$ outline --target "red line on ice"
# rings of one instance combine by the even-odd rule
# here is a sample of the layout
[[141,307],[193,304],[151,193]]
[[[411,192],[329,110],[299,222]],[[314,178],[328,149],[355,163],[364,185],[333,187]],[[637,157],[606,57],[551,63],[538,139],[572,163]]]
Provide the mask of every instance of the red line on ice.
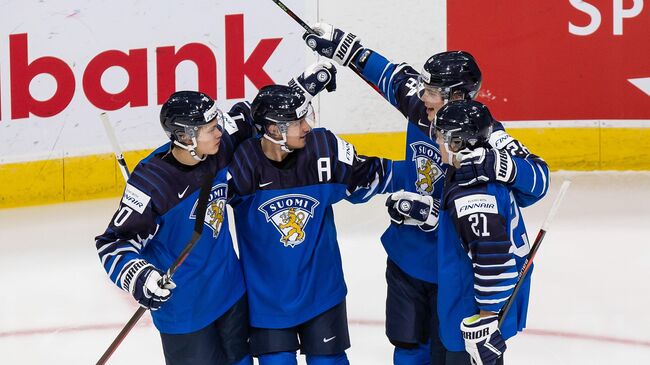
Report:
[[[650,341],[612,337],[606,336],[541,329],[526,329],[522,334],[537,336],[591,341],[643,347],[650,347]],[[11,337],[22,337],[42,335],[53,335],[67,333],[73,333],[90,331],[107,330],[119,331],[125,324],[107,323],[105,324],[84,325],[78,326],[46,328],[38,328],[0,332],[0,338]],[[383,326],[384,322],[381,320],[350,319],[349,324],[353,326]],[[136,327],[148,327],[152,325],[151,320],[141,320]]]

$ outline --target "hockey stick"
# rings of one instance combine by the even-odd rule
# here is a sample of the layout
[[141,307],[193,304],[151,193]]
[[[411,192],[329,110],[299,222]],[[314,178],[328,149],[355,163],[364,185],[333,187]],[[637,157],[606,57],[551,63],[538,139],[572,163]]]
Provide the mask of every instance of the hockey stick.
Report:
[[[319,35],[315,31],[298,16],[283,3],[279,0],[271,0],[279,7],[293,19],[303,28],[309,33]],[[360,72],[352,62],[350,62],[349,66],[353,71],[358,76],[377,92],[381,94],[377,86],[373,84],[362,76]]]
[[550,210],[537,235],[526,260],[525,260],[519,275],[518,281],[516,284],[510,297],[502,309],[499,314],[499,328],[502,325],[510,308],[514,302],[514,300],[530,268],[535,255],[541,244],[545,236],[549,226],[555,215],[570,185],[571,181],[566,179],[562,184],[555,200]]
[[107,113],[103,112],[100,114],[100,118],[104,126],[104,128],[114,151],[116,159],[120,167],[120,169],[126,182],[129,179],[130,175],[128,167],[124,159],[122,151],[118,143],[112,126],[108,118]]

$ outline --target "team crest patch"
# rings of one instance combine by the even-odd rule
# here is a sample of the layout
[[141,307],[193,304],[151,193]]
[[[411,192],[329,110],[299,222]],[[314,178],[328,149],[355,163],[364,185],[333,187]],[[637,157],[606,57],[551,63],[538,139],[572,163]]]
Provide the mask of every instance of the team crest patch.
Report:
[[441,166],[442,162],[440,157],[440,153],[437,148],[427,143],[419,141],[411,144],[410,146],[413,151],[413,161],[415,161],[417,178],[415,183],[416,189],[420,194],[431,195],[434,189],[434,184],[442,177],[443,173]]
[[286,247],[294,247],[302,243],[306,237],[306,233],[305,228],[310,218],[314,216],[314,208],[320,204],[317,200],[309,196],[298,194],[290,194],[274,198],[262,204],[258,210],[264,214],[267,222],[272,222],[275,227],[280,233],[280,242]]
[[[220,231],[223,222],[225,218],[226,210],[227,188],[227,184],[219,184],[212,187],[209,198],[204,220],[204,224],[213,231],[213,237],[216,238]],[[198,201],[198,197],[195,203],[190,216],[191,219],[196,219],[195,211]]]

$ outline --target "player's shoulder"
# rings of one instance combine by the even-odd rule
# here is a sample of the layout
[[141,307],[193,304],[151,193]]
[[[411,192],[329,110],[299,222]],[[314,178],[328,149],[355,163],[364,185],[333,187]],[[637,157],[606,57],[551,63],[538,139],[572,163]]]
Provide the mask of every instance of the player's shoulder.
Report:
[[328,129],[322,128],[314,129],[314,138],[320,146],[326,144],[328,148],[324,151],[318,151],[322,158],[326,156],[334,158],[337,161],[350,165],[352,165],[355,157],[355,150],[352,144]]
[[260,140],[259,138],[249,138],[241,143],[237,148],[234,153],[232,161],[229,166],[229,173],[238,181],[243,176],[249,176],[254,173],[254,171],[260,167],[260,160],[263,156],[261,151]]
[[229,135],[233,136],[237,134],[243,134],[244,138],[252,136],[252,128],[253,122],[250,104],[245,101],[234,104],[228,112],[223,114],[223,130]]
[[259,148],[260,140],[259,138],[253,138],[249,138],[245,140],[240,144],[239,144],[234,152],[234,159],[240,159],[248,157],[253,155],[253,151],[257,148]]

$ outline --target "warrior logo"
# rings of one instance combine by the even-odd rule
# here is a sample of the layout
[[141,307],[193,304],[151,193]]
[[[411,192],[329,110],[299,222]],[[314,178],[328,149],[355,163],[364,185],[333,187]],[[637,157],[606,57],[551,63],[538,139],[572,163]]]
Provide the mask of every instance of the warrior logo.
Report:
[[413,161],[415,161],[417,178],[415,184],[417,192],[424,195],[432,195],[434,188],[434,184],[442,177],[442,173],[440,153],[437,148],[424,142],[419,141],[411,144],[410,146],[413,151]]
[[305,229],[306,225],[310,218],[314,216],[314,208],[320,204],[316,199],[305,195],[297,194],[288,194],[272,199],[262,204],[258,210],[264,214],[267,222],[272,222],[275,227],[281,234],[280,241],[286,247],[294,247],[304,241],[306,237]]
[[[208,227],[213,231],[213,237],[216,238],[225,219],[226,210],[227,188],[227,184],[219,184],[212,187],[209,198],[205,216],[204,223]],[[190,216],[191,219],[196,219],[195,211],[198,201],[198,197],[195,203]]]

